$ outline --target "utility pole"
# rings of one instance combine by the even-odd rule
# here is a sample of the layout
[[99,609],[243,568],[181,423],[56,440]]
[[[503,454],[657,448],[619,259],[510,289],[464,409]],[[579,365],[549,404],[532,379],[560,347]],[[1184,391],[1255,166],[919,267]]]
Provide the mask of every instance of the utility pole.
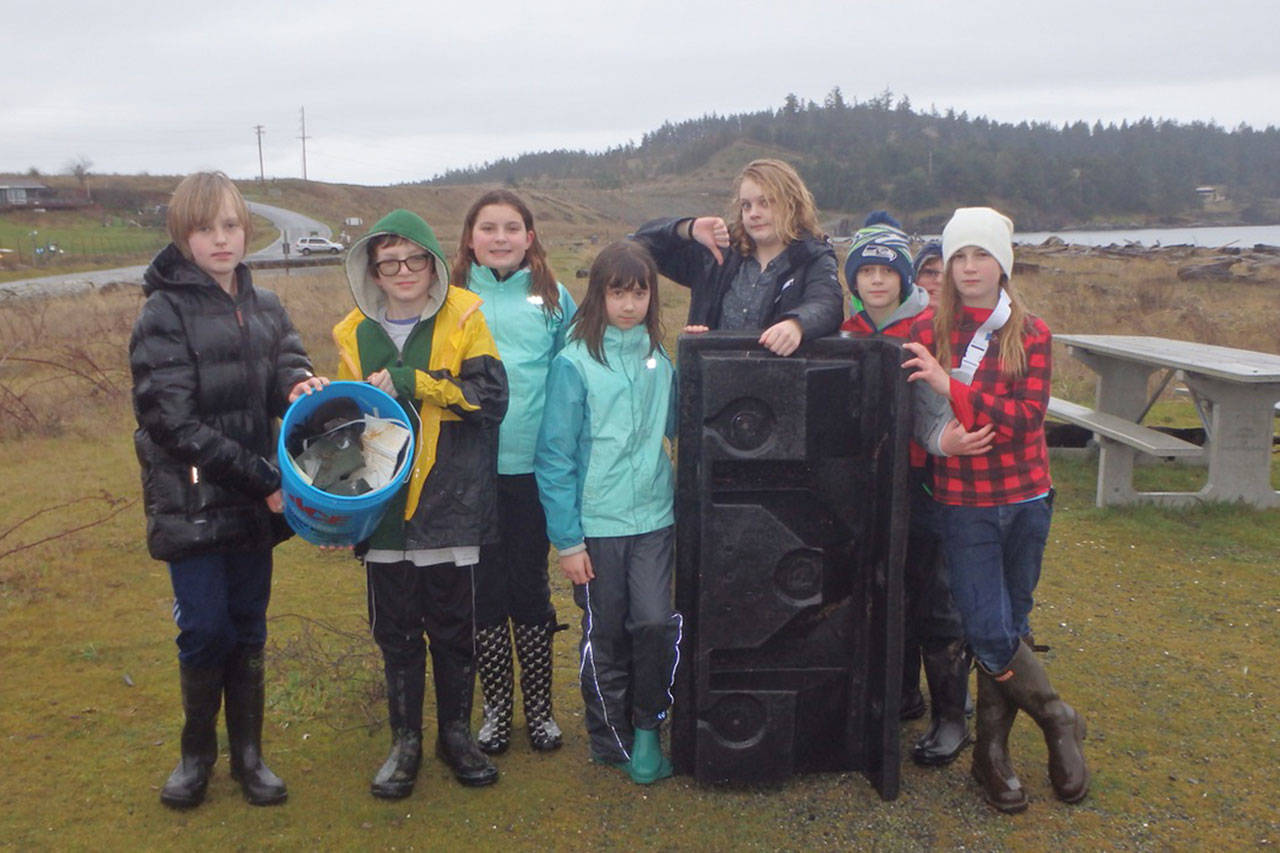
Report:
[[301,127],[301,134],[299,138],[302,142],[302,177],[305,182],[307,179],[306,152],[306,140],[310,138],[306,133],[305,120],[305,107],[300,107]]
[[262,142],[262,138],[264,131],[264,127],[261,125],[255,125],[254,127],[257,137],[260,166],[260,182],[265,182],[265,174],[263,162]]

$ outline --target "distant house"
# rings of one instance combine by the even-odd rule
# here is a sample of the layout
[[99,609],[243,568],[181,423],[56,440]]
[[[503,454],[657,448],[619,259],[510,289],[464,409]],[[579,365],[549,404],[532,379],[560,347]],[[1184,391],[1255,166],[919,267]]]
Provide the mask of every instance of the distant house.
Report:
[[40,183],[24,181],[0,183],[0,206],[9,207],[18,207],[39,206],[41,200],[51,199],[56,195],[48,186]]
[[1220,202],[1226,199],[1219,187],[1207,185],[1196,187],[1196,194],[1205,202]]
[[78,198],[68,198],[60,195],[54,190],[42,183],[27,181],[2,181],[0,185],[0,209],[37,208],[67,208],[80,207],[86,205],[86,200]]

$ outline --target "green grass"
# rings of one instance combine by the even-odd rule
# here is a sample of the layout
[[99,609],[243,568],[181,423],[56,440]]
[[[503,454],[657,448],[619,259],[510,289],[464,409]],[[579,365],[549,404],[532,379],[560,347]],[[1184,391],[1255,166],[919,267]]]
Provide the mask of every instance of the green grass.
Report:
[[[1088,720],[1093,791],[1078,807],[1059,804],[1049,789],[1039,731],[1020,715],[1010,745],[1033,804],[1024,816],[1002,817],[981,803],[964,756],[949,768],[919,769],[906,757],[925,720],[904,725],[901,797],[883,803],[859,774],[803,775],[776,787],[704,788],[681,776],[644,790],[587,760],[573,631],[555,644],[555,703],[567,745],[553,756],[536,755],[520,735],[498,763],[504,776],[492,789],[463,790],[429,754],[415,795],[396,804],[374,800],[367,787],[388,746],[378,653],[367,633],[363,571],[355,561],[292,540],[277,550],[269,631],[265,744],[270,763],[290,785],[290,800],[280,808],[256,809],[244,804],[220,757],[206,804],[191,813],[172,813],[157,802],[159,788],[176,759],[181,718],[168,571],[145,554],[143,513],[136,502],[102,524],[68,536],[59,532],[102,517],[139,493],[122,353],[139,295],[119,292],[36,304],[0,305],[0,333],[17,354],[44,355],[83,346],[110,379],[90,390],[84,380],[44,368],[0,362],[0,389],[19,393],[45,416],[40,427],[0,430],[0,469],[22,486],[0,490],[0,553],[50,534],[48,543],[0,558],[0,803],[0,846],[22,849],[298,849],[812,849],[1190,849],[1270,846],[1280,842],[1274,762],[1280,754],[1280,672],[1273,663],[1280,644],[1280,512],[1216,505],[1176,511],[1151,506],[1101,510],[1093,506],[1096,470],[1089,458],[1052,460],[1059,495],[1032,622],[1053,681]],[[321,368],[334,360],[327,328],[349,304],[340,271],[258,277],[280,293]],[[572,271],[591,256],[588,248],[554,250],[562,280],[580,297]],[[567,584],[553,573],[553,597],[562,621],[577,622]],[[684,293],[669,291],[668,340],[678,331]],[[32,510],[101,495],[9,530]],[[1184,483],[1198,471],[1163,467],[1139,474]],[[0,428],[12,398],[0,396]]]
[[[1030,812],[1016,819],[998,815],[980,804],[964,758],[949,768],[924,770],[905,760],[907,744],[923,731],[924,721],[905,725],[902,795],[882,803],[857,773],[798,777],[776,788],[704,788],[683,777],[642,790],[611,770],[587,764],[573,643],[562,639],[555,648],[556,701],[567,747],[551,757],[533,754],[520,736],[499,763],[504,776],[492,790],[465,791],[430,757],[415,796],[399,804],[374,801],[366,787],[387,746],[378,657],[364,625],[364,574],[350,557],[321,553],[296,539],[278,549],[269,641],[267,749],[274,768],[290,783],[290,802],[277,810],[245,806],[220,760],[206,806],[180,815],[159,806],[156,794],[176,755],[180,719],[166,571],[145,556],[139,507],[89,532],[0,561],[0,607],[6,625],[0,755],[8,770],[0,779],[0,837],[23,849],[188,846],[371,848],[408,847],[691,849],[848,847],[1022,849],[1198,848],[1228,837],[1243,846],[1277,842],[1272,769],[1280,712],[1280,678],[1270,661],[1280,644],[1280,606],[1274,558],[1280,547],[1280,513],[1214,506],[1177,512],[1147,507],[1104,511],[1091,506],[1093,467],[1087,460],[1054,460],[1060,495],[1033,622],[1055,682],[1089,720],[1094,790],[1083,804],[1070,808],[1054,801],[1043,770],[1044,744],[1025,718],[1014,728],[1013,749],[1033,802]],[[1,515],[87,487],[131,493],[136,475],[126,441],[128,414],[117,408],[96,431],[54,441],[33,437],[0,445],[0,465],[58,466],[67,477],[0,504]],[[576,621],[565,583],[555,578],[555,600],[562,619]]]

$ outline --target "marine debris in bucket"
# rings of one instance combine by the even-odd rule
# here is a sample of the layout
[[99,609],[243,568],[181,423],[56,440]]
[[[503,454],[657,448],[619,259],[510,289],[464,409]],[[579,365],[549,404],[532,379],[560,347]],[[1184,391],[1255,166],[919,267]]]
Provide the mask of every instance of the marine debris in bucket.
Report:
[[289,434],[286,443],[289,458],[303,482],[329,494],[351,497],[368,493],[394,481],[398,464],[404,457],[412,432],[400,422],[365,413],[349,398],[339,398],[322,405]]

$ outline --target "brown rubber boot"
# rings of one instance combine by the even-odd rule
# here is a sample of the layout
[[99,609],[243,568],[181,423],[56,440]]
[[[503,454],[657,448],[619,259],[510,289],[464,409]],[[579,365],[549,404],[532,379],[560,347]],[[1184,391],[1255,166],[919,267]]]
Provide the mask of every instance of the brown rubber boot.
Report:
[[1007,671],[995,679],[1005,698],[1030,715],[1042,729],[1049,753],[1048,768],[1051,783],[1058,798],[1069,803],[1080,802],[1088,793],[1090,777],[1083,751],[1086,727],[1084,718],[1060,698],[1050,683],[1045,669],[1028,646],[1020,643]]
[[992,676],[979,666],[976,715],[976,735],[971,773],[982,789],[987,804],[1004,813],[1016,813],[1026,810],[1028,803],[1027,796],[1012,766],[1008,750],[1008,738],[1018,710],[1017,706],[1008,700]]

